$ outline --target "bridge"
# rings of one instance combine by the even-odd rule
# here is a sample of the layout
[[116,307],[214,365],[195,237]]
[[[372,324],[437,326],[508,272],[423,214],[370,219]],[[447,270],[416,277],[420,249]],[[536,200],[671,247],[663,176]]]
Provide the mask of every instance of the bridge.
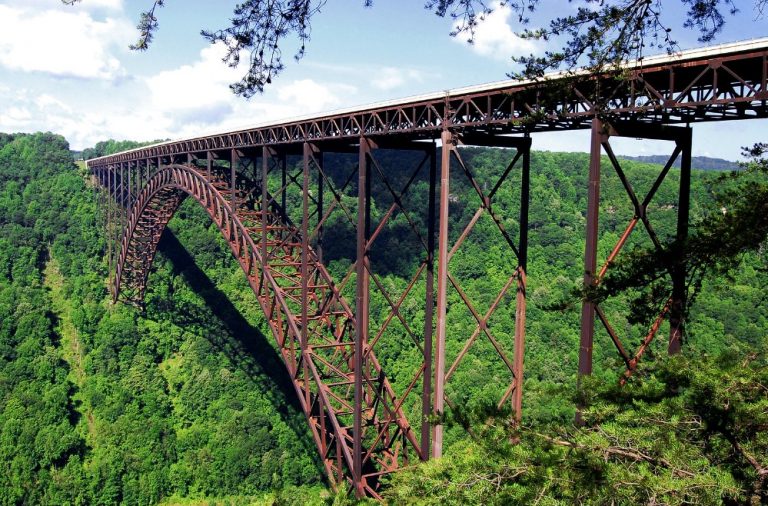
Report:
[[[230,132],[162,143],[88,161],[104,217],[112,299],[141,304],[160,237],[184,198],[191,197],[207,211],[239,263],[265,315],[304,412],[331,485],[350,488],[358,496],[380,497],[381,477],[415,461],[442,455],[444,411],[457,404],[446,391],[454,372],[481,339],[489,342],[507,379],[498,393],[499,406],[510,405],[518,422],[522,415],[531,140],[541,131],[591,129],[590,162],[585,171],[588,188],[584,286],[597,286],[635,229],[644,230],[657,249],[665,248],[645,210],[677,159],[681,164],[675,244],[683,244],[688,234],[692,123],[768,117],[768,38],[648,58],[626,64],[621,72],[593,75],[583,72],[553,74],[540,81],[508,81],[420,96]],[[680,352],[686,302],[685,267],[682,255],[668,266],[668,298],[638,348],[630,349],[598,303],[585,300],[582,309],[578,375],[591,375],[595,321],[603,325],[623,363],[622,377],[630,376],[665,320],[669,322],[668,353]],[[481,219],[491,224],[515,260],[506,283],[487,308],[481,308],[462,288],[461,274],[452,270],[451,259]],[[625,188],[635,214],[603,264],[597,265],[600,160],[605,154]],[[420,256],[407,288],[398,295],[382,281],[373,253],[376,240],[397,215],[419,246]],[[610,144],[612,137],[671,140],[674,147],[647,196],[635,194]],[[324,261],[325,233],[332,216],[354,230],[355,258],[344,276],[333,279]],[[422,365],[394,382],[379,357],[386,334],[395,324],[408,338]],[[495,184],[480,184],[462,153],[462,146],[504,147],[509,162],[499,167]],[[471,186],[479,199],[475,214],[459,234],[450,234],[452,187],[457,179]],[[451,336],[446,325],[449,294],[456,294],[476,326],[472,335]],[[489,322],[500,307],[514,305],[514,339],[500,339]],[[513,183],[521,201],[513,216],[498,203],[498,190]],[[379,290],[387,304],[383,321],[376,329],[371,323],[370,291]],[[371,215],[371,198],[374,185],[389,205],[382,216]],[[414,320],[403,306],[419,292],[422,317]],[[346,160],[347,171],[341,179],[326,167],[330,159]],[[417,185],[426,192],[416,209],[408,197]],[[393,169],[389,152],[407,153]],[[458,343],[457,352],[447,353],[446,342]]]

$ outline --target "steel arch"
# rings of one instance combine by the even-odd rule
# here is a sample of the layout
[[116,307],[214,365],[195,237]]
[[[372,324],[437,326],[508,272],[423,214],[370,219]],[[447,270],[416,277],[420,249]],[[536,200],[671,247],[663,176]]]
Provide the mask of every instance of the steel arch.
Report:
[[[244,272],[265,314],[293,383],[332,485],[337,488],[346,482],[349,486],[362,485],[366,494],[377,497],[381,476],[397,469],[409,461],[409,454],[422,459],[419,443],[401,407],[402,399],[397,398],[372,349],[364,345],[361,371],[355,371],[355,312],[341,296],[327,271],[276,202],[267,196],[268,207],[249,199],[247,195],[232,191],[225,179],[205,173],[190,165],[172,164],[158,169],[148,180],[128,211],[120,245],[112,299],[122,298],[139,304],[144,296],[147,279],[162,232],[186,196],[192,196],[207,212],[223,236]],[[363,466],[359,476],[354,476],[353,442],[355,438],[353,420],[355,409],[353,386],[357,372],[362,373],[364,387],[361,434]],[[303,284],[301,274],[307,267],[311,283]],[[296,295],[303,286],[308,293],[303,297]],[[263,195],[260,189],[250,195]]]

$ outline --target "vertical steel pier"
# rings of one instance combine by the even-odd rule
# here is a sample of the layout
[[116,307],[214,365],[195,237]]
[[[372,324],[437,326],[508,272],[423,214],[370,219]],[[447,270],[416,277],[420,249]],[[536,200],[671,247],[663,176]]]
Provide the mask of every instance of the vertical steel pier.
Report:
[[[632,374],[642,356],[660,329],[662,322],[667,318],[670,325],[668,354],[680,353],[686,307],[686,275],[685,250],[688,233],[691,166],[691,153],[692,131],[690,127],[680,127],[605,120],[596,117],[592,121],[586,228],[584,267],[584,286],[587,294],[582,305],[582,313],[578,372],[579,379],[592,373],[592,356],[595,326],[595,318],[599,319],[625,364],[622,382]],[[677,211],[677,229],[671,253],[671,260],[664,266],[668,273],[671,286],[668,299],[659,309],[659,313],[636,350],[628,350],[617,332],[598,303],[590,299],[590,289],[598,286],[637,225],[641,223],[657,252],[662,253],[665,247],[655,231],[647,212],[648,206],[678,157],[681,165]],[[674,149],[647,195],[640,199],[627,178],[610,144],[610,137],[627,137],[670,141],[674,142]],[[598,272],[597,267],[601,166],[601,159],[604,152],[612,168],[618,176],[632,205],[634,215]]]
[[[670,323],[668,353],[681,352],[686,312],[686,242],[688,235],[692,122],[768,118],[768,38],[628,62],[620,80],[614,75],[585,75],[571,82],[557,96],[546,98],[540,82],[507,82],[436,93],[355,110],[144,147],[87,161],[96,183],[105,232],[110,291],[113,299],[141,304],[159,239],[181,202],[190,196],[206,210],[239,263],[262,309],[289,374],[331,485],[359,496],[381,497],[381,477],[415,461],[444,454],[443,415],[463,402],[451,397],[451,380],[474,346],[482,341],[492,353],[503,385],[497,407],[510,406],[516,424],[522,417],[527,281],[531,135],[543,131],[591,129],[583,283],[587,292],[599,286],[636,227],[644,230],[665,264],[670,294],[635,350],[612,325],[600,302],[586,297],[582,304],[578,380],[592,373],[595,323],[598,319],[623,362],[622,381],[629,377],[666,320]],[[467,293],[450,261],[482,218],[484,233],[500,234],[514,269],[487,308]],[[646,196],[636,194],[611,146],[613,136],[674,142],[673,152]],[[598,259],[601,162],[619,178],[634,212],[606,260]],[[399,295],[381,279],[376,248],[394,216],[403,217],[397,224],[419,244],[414,271]],[[658,237],[646,210],[677,159],[681,164],[676,227],[671,247]],[[335,245],[325,239],[336,221],[351,230],[355,247],[347,272],[333,280],[326,266]],[[391,379],[376,353],[393,333],[422,363]],[[512,159],[492,175],[498,181],[479,181],[464,147],[499,146]],[[450,188],[463,187],[479,202],[468,224],[459,224]],[[512,215],[495,201],[500,186],[519,184],[520,208]],[[501,306],[514,313],[514,329],[495,330],[488,322]],[[415,154],[403,167],[388,167],[387,149]],[[451,326],[460,312],[470,323],[471,335],[456,335]],[[407,309],[416,293],[425,316],[415,324]],[[408,205],[407,194],[418,186],[428,193],[415,209]],[[350,158],[332,170],[328,162],[333,155]]]

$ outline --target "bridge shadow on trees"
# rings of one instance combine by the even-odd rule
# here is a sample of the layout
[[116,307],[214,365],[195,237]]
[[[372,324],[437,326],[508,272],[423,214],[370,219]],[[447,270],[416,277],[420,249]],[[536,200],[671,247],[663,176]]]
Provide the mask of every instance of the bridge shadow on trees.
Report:
[[197,264],[195,259],[169,227],[165,229],[157,249],[171,264],[173,274],[180,275],[191,289],[203,300],[204,307],[176,298],[173,302],[176,310],[169,312],[180,327],[197,326],[203,329],[206,340],[218,351],[224,354],[233,365],[243,371],[269,401],[284,423],[294,432],[307,455],[311,456],[319,477],[324,478],[322,467],[304,417],[290,377],[279,355],[269,342],[270,337],[249,322],[227,296]]

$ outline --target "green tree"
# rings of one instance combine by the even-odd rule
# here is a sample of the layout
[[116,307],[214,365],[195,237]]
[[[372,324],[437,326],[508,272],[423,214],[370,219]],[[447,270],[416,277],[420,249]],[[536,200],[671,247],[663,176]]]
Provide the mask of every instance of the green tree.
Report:
[[653,363],[623,388],[596,380],[591,381],[591,406],[585,413],[585,427],[575,428],[559,425],[515,430],[504,416],[485,418],[480,437],[456,445],[445,458],[394,475],[386,496],[394,502],[428,504],[708,504],[763,504],[768,498],[768,460],[768,438],[764,435],[768,417],[768,397],[766,393],[766,348],[760,354],[728,352],[716,358],[690,359],[679,356]]

